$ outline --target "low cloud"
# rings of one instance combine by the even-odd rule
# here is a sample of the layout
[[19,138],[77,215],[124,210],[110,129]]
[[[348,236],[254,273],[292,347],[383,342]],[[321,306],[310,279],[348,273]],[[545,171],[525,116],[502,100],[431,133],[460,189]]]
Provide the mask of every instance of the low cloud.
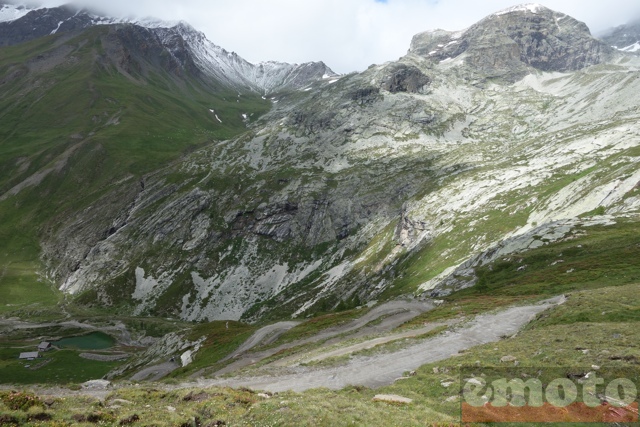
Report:
[[[466,28],[491,13],[515,5],[512,0],[405,0],[317,0],[311,1],[289,0],[186,0],[77,0],[77,4],[117,16],[155,17],[165,20],[184,20],[207,35],[210,40],[228,50],[234,51],[251,62],[274,60],[297,63],[322,60],[335,70],[342,73],[363,70],[370,64],[394,60],[406,53],[412,36],[421,31],[438,28],[453,30]],[[640,16],[640,3],[636,0],[615,0],[592,2],[581,0],[551,0],[543,4],[550,8],[570,15],[588,24],[594,34]],[[45,5],[56,6],[67,2],[56,0],[44,0]]]

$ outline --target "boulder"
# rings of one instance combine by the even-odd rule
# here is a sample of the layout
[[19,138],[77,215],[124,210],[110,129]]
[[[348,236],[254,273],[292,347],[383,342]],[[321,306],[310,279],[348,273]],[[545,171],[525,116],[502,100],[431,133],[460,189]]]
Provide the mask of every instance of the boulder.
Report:
[[413,402],[413,400],[412,399],[396,395],[388,395],[380,394],[374,396],[373,401],[378,401],[392,403],[396,403],[409,404]]

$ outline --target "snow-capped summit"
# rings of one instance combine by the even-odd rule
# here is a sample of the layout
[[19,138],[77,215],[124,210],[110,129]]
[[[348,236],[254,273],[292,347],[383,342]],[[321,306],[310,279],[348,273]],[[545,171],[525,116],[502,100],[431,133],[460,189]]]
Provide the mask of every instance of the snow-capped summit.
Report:
[[204,34],[183,21],[169,22],[151,18],[119,18],[100,15],[94,12],[69,5],[52,8],[39,7],[35,8],[22,5],[0,3],[0,47],[17,44],[45,36],[63,32],[81,31],[92,26],[103,25],[128,24],[144,28],[152,32],[172,56],[181,55],[186,51],[203,74],[239,91],[250,90],[266,95],[285,89],[300,89],[307,86],[314,81],[322,81],[323,75],[338,76],[322,62],[315,62],[298,65],[278,62],[269,62],[254,64],[248,62],[234,52],[230,52],[208,40]]
[[159,27],[154,30],[168,47],[176,41],[171,39],[178,36],[186,42],[187,49],[191,52],[194,62],[204,73],[218,80],[238,89],[248,88],[259,93],[267,95],[282,89],[301,89],[313,81],[321,81],[323,75],[338,76],[322,62],[312,62],[299,65],[272,61],[255,64],[250,63],[234,52],[230,52],[208,40],[204,34],[196,30],[187,23],[182,22],[175,26],[168,28]]
[[523,4],[510,7],[497,12],[492,15],[498,16],[510,13],[519,12],[528,12],[536,14],[544,10],[549,10],[545,6],[535,3],[530,3],[526,4]]

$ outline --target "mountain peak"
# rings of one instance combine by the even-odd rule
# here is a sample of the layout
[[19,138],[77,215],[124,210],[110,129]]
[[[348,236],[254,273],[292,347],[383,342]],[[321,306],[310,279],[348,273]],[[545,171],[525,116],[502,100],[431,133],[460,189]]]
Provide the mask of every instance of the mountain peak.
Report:
[[440,62],[460,57],[475,72],[487,78],[499,78],[511,81],[517,80],[530,72],[532,68],[543,71],[573,71],[603,62],[612,56],[613,50],[593,37],[585,24],[565,14],[554,11],[538,4],[524,4],[500,11],[488,16],[467,29],[456,33],[439,30],[420,33],[413,38],[409,52]]
[[31,7],[24,5],[0,3],[0,47],[19,44],[42,37],[65,32],[80,32],[93,26],[106,25],[127,24],[146,30],[148,34],[136,33],[140,37],[151,37],[144,45],[150,43],[166,52],[178,65],[174,69],[185,67],[193,71],[202,72],[207,78],[239,91],[248,90],[262,94],[268,94],[283,90],[296,90],[307,86],[314,81],[322,81],[324,75],[337,76],[324,63],[291,64],[276,62],[254,65],[245,60],[234,52],[229,52],[208,40],[205,34],[197,30],[185,21],[168,22],[154,18],[120,17],[105,16],[97,12],[70,5],[51,8]]
[[494,13],[493,16],[498,16],[511,13],[523,12],[527,13],[527,12],[531,13],[536,14],[543,11],[549,11],[551,10],[541,4],[533,3],[526,3],[528,4],[523,4],[510,7]]

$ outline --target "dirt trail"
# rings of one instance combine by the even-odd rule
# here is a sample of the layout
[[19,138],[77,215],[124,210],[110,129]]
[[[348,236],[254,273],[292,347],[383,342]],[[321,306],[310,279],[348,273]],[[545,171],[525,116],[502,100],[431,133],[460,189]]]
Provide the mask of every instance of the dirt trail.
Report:
[[556,305],[564,303],[566,297],[560,296],[534,305],[513,307],[494,314],[482,314],[465,326],[395,352],[366,357],[354,357],[344,366],[316,369],[305,367],[298,367],[285,375],[239,378],[200,380],[194,383],[181,384],[178,388],[191,387],[210,387],[214,386],[247,387],[275,392],[289,390],[301,392],[312,388],[324,387],[332,389],[339,389],[351,384],[378,387],[391,384],[405,372],[417,369],[422,365],[449,358],[463,350],[479,345],[497,341],[503,337],[512,335],[529,322],[539,313]]
[[321,361],[333,357],[337,357],[353,353],[359,351],[373,348],[379,345],[407,338],[415,337],[426,334],[441,326],[447,326],[456,322],[452,322],[432,323],[421,328],[406,331],[368,340],[363,342],[344,347],[341,347],[330,351],[326,351],[318,354],[318,351],[315,351],[299,355],[290,356],[273,362],[272,366],[288,366],[295,364],[306,363],[316,361]]
[[159,380],[180,367],[180,365],[174,362],[167,362],[165,363],[156,365],[143,369],[139,371],[130,378],[131,381],[157,381]]
[[[418,315],[434,308],[433,302],[398,300],[386,303],[374,308],[361,317],[345,324],[327,329],[311,337],[283,344],[277,347],[257,352],[243,354],[240,349],[244,347],[252,348],[256,344],[252,338],[258,333],[248,339],[231,357],[236,358],[234,362],[215,372],[214,376],[220,376],[256,363],[283,350],[314,342],[324,341],[334,337],[358,330],[355,335],[340,338],[342,340],[356,337],[363,337],[375,332],[383,332],[394,328]],[[362,328],[367,324],[387,315],[378,325]],[[329,344],[337,341],[330,341]]]
[[246,352],[259,344],[267,345],[275,341],[280,335],[301,323],[298,321],[288,321],[284,322],[280,322],[266,326],[258,330],[241,345],[232,355],[228,356],[225,360],[231,358],[236,357],[241,354]]
[[[251,357],[239,357],[259,344],[263,345],[267,345],[273,342],[285,332],[292,328],[300,323],[296,321],[285,321],[266,326],[258,330],[250,337],[237,349],[231,354],[222,359],[223,362],[233,358],[240,358],[228,366],[233,366],[234,370],[254,363],[258,360]],[[203,368],[194,373],[189,377],[196,378],[203,376],[208,370],[207,368]]]

